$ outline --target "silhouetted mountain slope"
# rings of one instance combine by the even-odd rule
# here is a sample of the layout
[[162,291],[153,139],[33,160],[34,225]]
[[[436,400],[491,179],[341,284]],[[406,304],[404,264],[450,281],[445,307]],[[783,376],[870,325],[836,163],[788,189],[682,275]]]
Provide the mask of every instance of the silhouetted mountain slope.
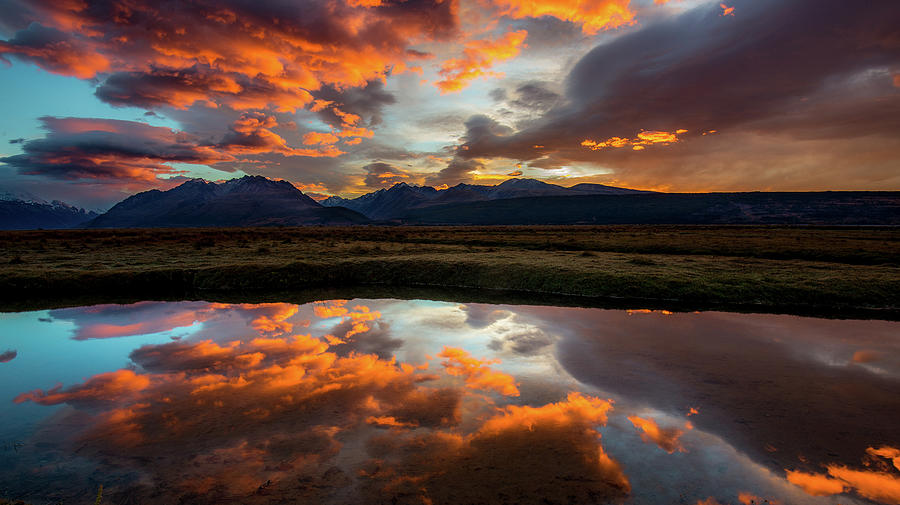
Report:
[[513,178],[495,186],[475,185],[461,183],[455,186],[441,190],[426,186],[411,186],[401,182],[388,189],[381,189],[354,199],[345,199],[338,197],[331,197],[321,203],[327,207],[342,206],[359,212],[372,219],[383,220],[399,218],[413,209],[449,204],[529,197],[564,196],[590,194],[631,194],[648,192],[594,184],[581,184],[568,188],[531,179]]
[[31,200],[17,199],[5,196],[0,199],[0,229],[10,230],[43,229],[60,229],[77,227],[96,217],[97,213],[72,206],[64,202],[56,201],[49,203],[35,199]]
[[90,222],[90,227],[174,227],[304,225],[312,224],[335,225],[366,223],[368,219],[356,212],[345,208],[325,208],[286,181],[275,181],[259,176],[248,176],[218,184],[198,179],[192,180],[166,191],[152,190],[133,195],[114,206],[109,211]]
[[811,193],[733,193],[598,195],[520,198],[445,205],[410,210],[401,220],[409,224],[535,225],[542,224],[769,224],[900,225],[900,192],[815,192]]

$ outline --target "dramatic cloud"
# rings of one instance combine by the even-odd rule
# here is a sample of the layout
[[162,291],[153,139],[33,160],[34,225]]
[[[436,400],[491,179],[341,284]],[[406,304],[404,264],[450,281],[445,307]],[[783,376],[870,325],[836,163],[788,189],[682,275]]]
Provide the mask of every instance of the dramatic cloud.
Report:
[[585,33],[592,34],[602,30],[614,28],[632,23],[635,15],[629,6],[631,0],[601,0],[590,2],[585,2],[577,0],[558,0],[540,1],[518,0],[492,0],[493,4],[498,8],[501,14],[514,18],[550,16],[580,24]]
[[[863,9],[842,0],[748,0],[697,2],[606,0],[328,0],[253,2],[241,0],[104,0],[92,1],[6,0],[0,8],[0,62],[8,63],[12,93],[36,103],[35,116],[63,113],[39,93],[60,83],[62,96],[93,89],[79,106],[84,116],[102,116],[115,106],[118,119],[138,118],[177,126],[177,130],[106,125],[104,132],[55,133],[36,139],[23,108],[11,108],[14,141],[3,156],[6,186],[72,196],[76,203],[119,200],[126,192],[171,186],[174,177],[226,178],[229,173],[263,175],[317,188],[318,199],[335,193],[347,197],[409,178],[439,187],[525,176],[551,181],[591,182],[664,191],[754,190],[897,189],[900,118],[900,43],[895,35],[900,16],[892,0],[873,0]],[[61,79],[24,70],[25,64],[74,79]]]
[[410,174],[394,166],[380,162],[374,162],[362,168],[367,171],[363,182],[367,187],[377,189],[389,187],[401,182],[410,182]]
[[[459,157],[475,159],[498,157],[526,161],[552,169],[574,163],[597,163],[615,171],[608,179],[645,186],[750,188],[762,179],[765,188],[794,183],[799,187],[854,187],[897,183],[887,170],[898,147],[891,134],[900,127],[900,97],[892,83],[890,69],[900,67],[900,46],[893,27],[900,23],[900,15],[891,1],[877,1],[864,10],[836,0],[787,2],[753,0],[734,2],[737,15],[724,17],[718,4],[705,4],[675,17],[665,17],[597,46],[579,61],[568,76],[564,102],[521,131],[501,133],[467,127]],[[587,138],[593,148],[601,144],[646,147],[628,132],[673,132],[686,129],[691,136],[667,149],[586,149],[580,145]],[[750,168],[761,165],[773,167],[771,175]],[[853,174],[843,168],[853,164]],[[717,135],[702,135],[716,129]]]
[[472,80],[481,76],[490,75],[498,75],[488,71],[494,64],[510,59],[518,54],[527,36],[527,32],[523,30],[507,33],[497,40],[475,40],[467,43],[461,58],[447,60],[442,66],[440,73],[442,79],[435,84],[443,93],[454,92],[462,89]]
[[97,91],[97,97],[118,105],[187,107],[197,102],[241,109],[273,107],[284,112],[303,108],[313,100],[312,92],[325,86],[358,87],[422,57],[409,46],[421,42],[446,40],[457,35],[456,1],[426,1],[370,5],[332,0],[318,0],[301,4],[282,2],[251,5],[241,1],[137,2],[106,0],[89,4],[74,2],[14,2],[10,8],[20,17],[34,22],[0,45],[0,54],[13,55],[34,62],[52,72],[86,78],[106,76]]
[[45,176],[50,178],[68,180],[91,179],[145,182],[153,182],[160,175],[174,175],[182,172],[172,167],[169,163],[182,163],[207,165],[232,160],[232,156],[211,146],[201,145],[199,140],[185,133],[137,122],[103,119],[42,117],[41,122],[48,133],[44,138],[25,142],[23,146],[24,154],[1,158],[0,161],[17,169],[20,174]]
[[235,154],[247,154],[278,153],[286,156],[331,157],[339,156],[344,153],[332,145],[339,140],[334,135],[312,132],[305,135],[303,140],[305,144],[319,144],[319,148],[311,149],[301,149],[289,147],[284,139],[271,129],[279,126],[275,117],[258,112],[256,113],[245,113],[230,126],[230,131],[218,146],[223,151]]

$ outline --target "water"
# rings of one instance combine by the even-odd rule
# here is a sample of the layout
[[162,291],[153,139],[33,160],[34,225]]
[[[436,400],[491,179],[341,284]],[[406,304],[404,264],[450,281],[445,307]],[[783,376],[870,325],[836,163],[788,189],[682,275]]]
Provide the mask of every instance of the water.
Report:
[[0,315],[0,496],[40,503],[93,503],[101,484],[104,503],[434,503],[561,503],[710,504],[900,503],[900,322],[829,320],[765,314],[683,313],[359,299],[295,304],[227,304],[200,302],[141,302]]

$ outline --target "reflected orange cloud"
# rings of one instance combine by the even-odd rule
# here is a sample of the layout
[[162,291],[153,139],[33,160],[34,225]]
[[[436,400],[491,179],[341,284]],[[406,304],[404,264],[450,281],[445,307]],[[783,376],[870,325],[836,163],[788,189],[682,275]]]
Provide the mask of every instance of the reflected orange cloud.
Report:
[[[788,481],[800,487],[807,493],[814,496],[824,496],[853,491],[861,496],[874,501],[895,505],[900,504],[900,477],[887,471],[851,469],[844,465],[831,464],[826,466],[827,474],[808,473],[797,471],[786,470],[786,477]],[[866,451],[869,456],[891,459],[894,467],[900,471],[897,460],[900,455],[900,450],[886,446],[878,449],[870,447]]]
[[900,504],[900,480],[897,476],[886,473],[861,470],[854,470],[843,466],[829,465],[827,469],[829,475],[841,482],[845,483],[861,496],[876,501],[895,505]]
[[327,305],[321,305],[327,302],[313,302],[314,306],[313,311],[316,316],[322,318],[327,318],[343,316],[348,313],[348,309],[345,306],[348,300],[330,300]]
[[443,365],[448,374],[463,377],[468,387],[474,389],[491,390],[506,396],[519,396],[519,391],[514,378],[510,375],[493,370],[487,365],[499,363],[499,360],[486,361],[474,358],[466,351],[460,348],[444,347],[442,351],[438,356],[445,359]]
[[746,505],[761,505],[767,503],[773,505],[780,505],[780,501],[772,499],[765,499],[756,495],[752,494],[748,492],[739,492],[738,496],[738,500],[741,504]]
[[868,363],[878,361],[881,357],[881,353],[873,350],[867,350],[863,349],[855,352],[852,357],[852,361],[855,363]]
[[900,449],[888,446],[884,446],[877,449],[870,447],[866,450],[867,454],[893,460],[892,461],[893,466],[898,470],[900,470]]
[[118,371],[99,374],[91,378],[83,384],[63,390],[61,384],[47,391],[36,390],[15,396],[14,403],[20,404],[29,401],[43,405],[54,405],[62,403],[83,404],[89,404],[101,402],[114,402],[131,396],[149,387],[152,380],[146,376],[137,374],[131,370],[124,369]]
[[[501,406],[466,387],[438,387],[438,376],[416,366],[367,354],[336,355],[325,341],[304,335],[239,339],[228,343],[179,341],[141,347],[130,354],[136,368],[96,375],[79,385],[22,393],[15,401],[47,405],[70,404],[60,420],[68,426],[61,446],[120,470],[138,466],[148,477],[129,489],[110,481],[109,492],[152,493],[158,502],[180,502],[196,493],[208,493],[212,502],[246,502],[263,491],[267,500],[322,502],[338,490],[353,492],[358,483],[362,502],[383,502],[399,491],[423,502],[449,503],[455,498],[474,503],[500,503],[505,495],[525,504],[537,496],[560,500],[574,495],[581,500],[622,498],[629,492],[629,483],[620,466],[605,453],[597,427],[606,423],[613,402],[574,392],[561,401],[538,406]],[[448,375],[469,374],[476,380],[490,375],[490,368],[467,354],[445,349]],[[363,441],[371,454],[360,454],[351,448],[345,459],[335,459],[345,442],[357,439]],[[166,483],[142,491],[143,482]],[[357,305],[353,313],[376,314]],[[463,425],[463,400],[470,419]],[[492,380],[480,386],[497,387]]]
[[[634,415],[627,418],[637,428],[641,430],[641,437],[644,442],[650,443],[654,443],[661,449],[671,454],[675,452],[687,452],[685,448],[680,443],[679,439],[684,433],[684,431],[676,428],[660,428],[656,422],[650,418],[644,418]],[[687,429],[693,429],[689,422],[686,426]]]
[[531,17],[535,18],[545,16],[550,16],[581,25],[583,32],[587,34],[594,34],[600,31],[616,28],[634,23],[635,12],[630,9],[630,0],[599,0],[588,2],[576,0],[491,0],[492,4],[498,8],[501,14],[516,19]]
[[442,78],[434,84],[440,89],[442,94],[459,91],[466,87],[470,81],[476,78],[489,75],[498,76],[499,74],[487,71],[495,64],[509,59],[516,56],[524,45],[528,33],[524,29],[507,33],[497,40],[477,40],[466,42],[462,58],[448,60],[444,62],[439,72]]
[[409,503],[594,503],[621,500],[630,490],[630,485],[620,466],[607,455],[601,444],[597,426],[605,424],[612,402],[571,392],[565,400],[536,407],[508,406],[489,418],[471,434],[436,432],[404,438],[375,437],[369,444],[373,459],[362,471],[368,502],[379,502],[387,498],[401,496],[409,498]]

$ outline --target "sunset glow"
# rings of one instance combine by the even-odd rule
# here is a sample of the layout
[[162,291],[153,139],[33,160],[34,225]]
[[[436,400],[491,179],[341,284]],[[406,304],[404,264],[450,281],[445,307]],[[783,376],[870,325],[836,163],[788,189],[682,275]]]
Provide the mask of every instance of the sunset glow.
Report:
[[[289,181],[299,187],[317,187],[316,195],[358,196],[399,181],[436,186],[520,177],[557,182],[565,166],[579,165],[570,182],[612,183],[637,189],[666,188],[670,191],[835,190],[894,190],[899,183],[893,134],[900,126],[893,111],[900,98],[891,30],[900,20],[894,4],[884,0],[858,10],[842,2],[713,1],[609,0],[596,1],[442,0],[397,3],[378,0],[315,0],[298,9],[287,4],[196,1],[171,3],[103,1],[104,7],[88,8],[89,3],[12,0],[5,8],[0,30],[1,89],[8,105],[1,128],[7,140],[0,152],[0,183],[6,188],[102,209],[138,190],[170,188],[192,176],[221,181],[251,173]],[[57,88],[72,107],[43,99],[40,89]],[[394,177],[368,178],[366,167],[382,163]],[[779,75],[775,86],[764,78]]]

